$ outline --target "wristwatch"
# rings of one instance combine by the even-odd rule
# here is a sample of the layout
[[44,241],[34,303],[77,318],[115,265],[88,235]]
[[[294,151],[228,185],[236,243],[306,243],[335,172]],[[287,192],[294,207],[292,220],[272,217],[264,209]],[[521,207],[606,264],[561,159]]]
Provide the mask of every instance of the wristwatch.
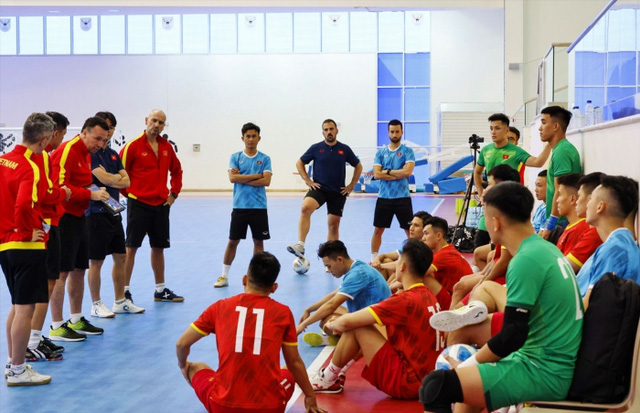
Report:
[[387,175],[390,175],[391,174],[391,170],[389,168],[387,171]]
[[170,195],[176,199],[178,198],[178,194],[176,193],[171,192]]

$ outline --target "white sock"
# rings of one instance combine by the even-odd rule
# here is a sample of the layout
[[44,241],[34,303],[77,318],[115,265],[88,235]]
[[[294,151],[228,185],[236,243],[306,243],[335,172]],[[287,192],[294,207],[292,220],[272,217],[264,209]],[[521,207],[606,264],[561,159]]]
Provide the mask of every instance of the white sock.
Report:
[[70,314],[70,319],[71,323],[75,323],[79,322],[82,317],[82,313],[76,313],[74,314]]
[[123,299],[117,300],[115,300],[115,303],[118,304],[123,304],[126,300],[124,297]]
[[480,273],[481,271],[479,267],[475,265],[473,265],[471,266],[473,273]]
[[341,373],[346,373],[351,366],[356,362],[354,361],[356,360],[352,359],[342,368]]
[[58,322],[52,321],[51,326],[52,329],[55,330],[61,327],[64,323],[64,321],[60,321]]
[[305,243],[304,241],[298,241],[298,245],[299,244],[304,247]]
[[160,284],[156,284],[155,288],[156,292],[160,293],[164,291],[165,287],[165,283],[158,283]]
[[13,375],[18,375],[22,374],[25,370],[26,366],[26,362],[20,365],[11,365],[11,371],[15,374]]
[[336,380],[342,368],[337,366],[332,363],[334,362],[330,362],[330,363],[324,370],[324,379],[329,382],[332,382]]
[[222,269],[222,276],[226,278],[226,276],[227,278],[231,267],[231,265],[227,265],[223,264]]
[[30,349],[36,349],[40,343],[42,334],[41,331],[35,330],[31,330],[30,338],[29,339],[28,346],[26,346]]
[[373,262],[378,255],[378,252],[371,252],[371,261]]
[[95,301],[91,304],[95,305],[98,305],[102,303],[102,301],[100,300],[96,301]]
[[125,292],[128,292],[126,291],[130,292],[130,286],[125,286],[124,289]]
[[11,357],[7,357],[7,359],[6,364],[7,364],[11,365],[12,361],[12,358]]

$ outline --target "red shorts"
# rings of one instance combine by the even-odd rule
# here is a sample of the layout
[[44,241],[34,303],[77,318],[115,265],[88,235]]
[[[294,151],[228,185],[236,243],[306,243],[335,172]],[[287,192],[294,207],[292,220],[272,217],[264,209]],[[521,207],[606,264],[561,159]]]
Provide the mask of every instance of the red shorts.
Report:
[[503,325],[504,317],[504,312],[496,312],[492,314],[491,325],[491,337],[492,337],[498,334],[501,330]]
[[387,341],[378,351],[374,356],[370,364],[363,369],[362,377],[371,383],[374,387],[395,398],[402,399],[417,399],[422,379],[407,362],[402,359],[399,355]]
[[[216,372],[209,369],[203,369],[194,374],[191,381],[192,386],[196,394],[199,399],[210,413],[255,413],[259,412],[270,413],[284,413],[286,406],[284,405],[281,407],[269,409],[262,408],[252,409],[229,407],[221,405],[214,400],[209,395],[212,389],[215,378]],[[292,397],[295,387],[295,383],[292,374],[288,369],[281,369],[281,374],[282,378],[281,385],[284,387],[287,401]]]
[[441,311],[442,310],[449,310],[451,305],[451,294],[443,287],[440,291],[436,296],[436,298],[440,306]]

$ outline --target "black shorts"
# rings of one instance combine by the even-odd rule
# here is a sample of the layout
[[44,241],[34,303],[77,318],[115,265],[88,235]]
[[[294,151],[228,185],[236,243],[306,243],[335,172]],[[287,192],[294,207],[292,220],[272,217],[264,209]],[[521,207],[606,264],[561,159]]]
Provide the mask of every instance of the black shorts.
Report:
[[48,289],[46,261],[46,250],[15,250],[8,250],[0,252],[0,265],[5,275],[6,282],[11,296],[12,304],[23,304],[48,303]]
[[58,226],[51,226],[49,231],[46,254],[46,258],[47,278],[50,280],[56,280],[59,278],[60,270],[61,248],[60,247],[60,231]]
[[252,239],[265,240],[270,239],[267,210],[265,209],[233,209],[231,216],[231,221],[229,235],[229,240],[235,240],[246,239],[247,227],[251,227]]
[[93,213],[88,216],[89,236],[89,251],[88,256],[90,260],[104,260],[107,255],[114,254],[126,254],[124,232],[122,224],[122,218],[120,214],[113,216],[108,213]]
[[67,272],[77,269],[88,269],[88,229],[85,216],[78,217],[68,214],[64,214],[61,218],[59,223],[60,235],[60,246],[61,252],[60,257],[60,271]]
[[149,243],[152,248],[170,248],[170,242],[169,223],[170,205],[162,205],[154,206],[146,204],[129,197],[127,207],[127,212],[126,247],[139,248],[142,244],[144,238],[148,233],[149,239]]
[[320,207],[325,203],[327,203],[327,214],[335,215],[341,217],[342,217],[344,206],[346,202],[346,196],[344,196],[338,192],[329,191],[324,189],[319,189],[313,190],[313,189],[306,192],[305,198],[310,197],[316,200]]
[[408,230],[410,226],[410,222],[413,218],[412,202],[410,197],[404,198],[390,199],[378,198],[376,204],[373,225],[377,228],[390,228],[394,215],[396,216],[402,229]]
[[479,247],[485,245],[489,244],[491,241],[489,233],[487,231],[478,229],[475,234],[474,239],[474,249]]

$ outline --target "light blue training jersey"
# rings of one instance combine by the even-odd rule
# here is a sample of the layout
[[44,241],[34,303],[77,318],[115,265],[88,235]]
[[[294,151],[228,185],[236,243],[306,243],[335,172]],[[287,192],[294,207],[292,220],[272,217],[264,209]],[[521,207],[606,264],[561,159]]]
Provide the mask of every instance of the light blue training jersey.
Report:
[[[380,165],[383,171],[390,169],[393,170],[402,169],[406,163],[411,162],[415,163],[415,156],[413,150],[402,143],[399,147],[394,150],[390,150],[388,146],[378,149],[375,156],[374,165]],[[410,197],[409,184],[408,178],[389,181],[379,180],[379,198],[392,199],[405,198]]]
[[391,294],[388,284],[380,272],[364,262],[360,260],[355,260],[349,271],[344,275],[342,284],[337,294],[342,294],[350,298],[345,302],[350,313],[360,310],[388,298]]
[[[267,204],[266,191],[264,186],[252,186],[247,184],[235,183],[233,191],[233,209],[267,209]],[[252,157],[246,155],[243,150],[231,155],[229,165],[229,169],[237,168],[242,175],[261,174],[265,172],[272,172],[270,157],[259,151]]]
[[625,279],[631,279],[640,284],[640,251],[633,238],[632,232],[625,228],[619,228],[612,232],[604,243],[599,246],[591,257],[584,264],[576,276],[581,295],[584,297],[590,287],[594,285],[603,275],[609,272],[613,272],[619,277]]

